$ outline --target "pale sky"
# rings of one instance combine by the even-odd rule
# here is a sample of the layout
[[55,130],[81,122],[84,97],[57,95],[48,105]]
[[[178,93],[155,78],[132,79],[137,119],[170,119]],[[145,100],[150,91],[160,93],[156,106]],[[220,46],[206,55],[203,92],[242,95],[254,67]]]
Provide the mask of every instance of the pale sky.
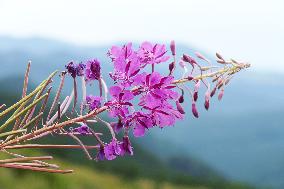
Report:
[[147,40],[167,43],[173,39],[180,43],[191,45],[210,53],[221,52],[225,57],[246,60],[254,65],[253,69],[260,71],[272,70],[284,73],[284,64],[282,56],[284,49],[284,0],[182,0],[145,0],[141,1],[129,0],[82,0],[78,1],[72,0],[50,0],[46,1],[34,0],[0,0],[0,35],[9,35],[17,37],[32,37],[32,36],[53,38],[82,45],[94,45],[108,44],[119,41],[133,41],[138,42]]

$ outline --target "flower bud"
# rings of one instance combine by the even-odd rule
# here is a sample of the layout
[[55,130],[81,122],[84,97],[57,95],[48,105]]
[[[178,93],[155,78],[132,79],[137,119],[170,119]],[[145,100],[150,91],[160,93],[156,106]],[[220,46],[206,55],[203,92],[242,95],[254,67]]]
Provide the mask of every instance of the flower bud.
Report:
[[224,58],[218,53],[216,53],[216,57],[224,62],[225,62]]
[[169,64],[169,68],[170,74],[171,75],[175,67],[175,62],[173,62]]
[[193,65],[198,63],[191,57],[189,55],[183,54],[182,60],[191,64],[192,68],[193,67],[195,66]]
[[200,53],[199,52],[195,52],[195,54],[198,58],[203,60],[209,63],[211,62]]
[[180,102],[178,103],[183,103],[184,101],[184,97],[185,96],[181,95],[178,100]]
[[192,105],[192,112],[194,116],[194,117],[198,118],[199,116],[196,106],[195,102],[193,102]]
[[193,95],[193,100],[196,102],[198,99],[198,92],[196,90]]
[[171,52],[173,56],[176,55],[175,42],[173,39],[170,44],[170,46]]
[[220,91],[220,92],[218,96],[218,100],[221,100],[224,94],[224,89],[223,87]]
[[120,155],[122,155],[122,156],[126,154],[128,154],[132,156],[133,154],[133,146],[132,148],[130,140],[128,136],[124,136],[123,139],[122,143],[120,145],[121,151]]
[[208,110],[210,105],[210,85],[208,85],[208,88],[205,94],[205,101],[204,105],[206,110]]
[[217,88],[215,86],[211,92],[210,97],[213,97],[215,95]]
[[185,112],[183,108],[179,102],[177,101],[176,100],[176,105],[177,109],[181,114],[185,114]]

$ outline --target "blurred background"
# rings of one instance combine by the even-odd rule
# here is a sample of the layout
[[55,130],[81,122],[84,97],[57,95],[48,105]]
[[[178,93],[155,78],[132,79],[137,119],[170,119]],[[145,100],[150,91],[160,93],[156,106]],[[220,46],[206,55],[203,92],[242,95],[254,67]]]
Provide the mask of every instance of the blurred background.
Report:
[[[64,70],[64,66],[69,60],[82,61],[92,58],[101,59],[105,76],[112,69],[110,61],[106,56],[107,50],[114,44],[123,44],[130,41],[137,45],[144,40],[169,44],[172,39],[176,41],[178,55],[198,51],[213,59],[214,52],[220,52],[224,57],[247,61],[253,64],[251,68],[235,76],[225,91],[224,99],[220,102],[213,102],[209,112],[202,111],[199,119],[192,118],[189,108],[186,108],[188,115],[185,120],[178,122],[174,127],[150,131],[146,137],[135,140],[135,156],[116,160],[112,162],[99,162],[87,161],[82,151],[47,151],[57,154],[59,161],[67,167],[74,168],[76,172],[71,175],[51,175],[40,173],[0,169],[0,189],[21,188],[31,189],[36,188],[74,188],[79,189],[96,188],[100,189],[117,188],[187,188],[197,189],[214,188],[265,188],[280,189],[284,188],[284,67],[283,59],[284,33],[284,1],[280,0],[259,1],[255,0],[197,0],[178,0],[174,1],[162,0],[153,1],[149,0],[138,1],[130,0],[106,0],[102,1],[92,0],[60,0],[39,1],[33,0],[20,1],[12,0],[0,0],[0,97],[1,103],[11,104],[20,97],[24,72],[28,60],[32,60],[31,87],[34,86],[56,69]],[[66,142],[53,137],[52,141]]]

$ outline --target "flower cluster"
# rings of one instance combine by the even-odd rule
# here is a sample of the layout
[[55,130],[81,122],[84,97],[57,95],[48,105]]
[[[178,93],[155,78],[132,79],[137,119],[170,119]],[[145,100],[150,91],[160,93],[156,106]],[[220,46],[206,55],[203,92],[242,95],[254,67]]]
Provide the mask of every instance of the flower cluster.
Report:
[[[113,86],[108,87],[103,77],[101,64],[97,58],[78,63],[71,61],[65,66],[66,70],[60,73],[60,82],[50,108],[46,109],[52,93],[54,77],[58,72],[54,72],[40,84],[32,92],[28,93],[28,84],[31,62],[28,63],[24,80],[22,98],[12,106],[5,108],[5,104],[0,105],[0,109],[4,109],[0,114],[0,118],[7,118],[0,127],[0,133],[1,137],[0,144],[2,151],[10,155],[24,158],[15,158],[3,160],[1,167],[22,169],[54,173],[71,173],[73,170],[61,170],[57,165],[42,161],[51,157],[32,157],[33,160],[28,163],[23,163],[31,158],[9,152],[10,149],[35,148],[48,148],[81,149],[90,160],[113,160],[120,156],[133,155],[133,149],[130,139],[134,137],[141,137],[152,128],[162,128],[172,126],[184,117],[185,111],[183,107],[184,103],[190,103],[192,113],[195,118],[199,117],[198,107],[199,101],[203,101],[205,110],[209,110],[211,99],[216,95],[220,101],[223,97],[224,91],[234,74],[251,66],[249,64],[231,59],[226,61],[220,54],[216,54],[218,66],[212,66],[212,61],[200,53],[183,54],[178,60],[175,43],[171,41],[168,52],[165,44],[153,44],[149,42],[142,43],[138,48],[134,48],[131,43],[120,46],[112,46],[107,54],[114,68],[109,75]],[[63,144],[38,144],[30,142],[44,137],[51,134],[70,137],[76,144],[69,145]],[[60,101],[66,76],[70,76],[74,86],[70,94]],[[84,141],[85,136],[96,140],[95,145],[86,145]],[[106,132],[98,133],[98,126],[103,126],[107,128]],[[174,72],[181,70],[181,78],[174,78]],[[102,117],[103,112],[107,112],[112,122],[104,120],[105,113]],[[161,67],[168,68],[168,73],[159,72]],[[89,150],[96,150],[97,156],[93,157]],[[82,97],[79,110],[76,102]],[[80,125],[73,129],[74,124]],[[71,111],[70,105],[74,103]],[[205,90],[205,94],[200,93]]]
[[[82,76],[83,94],[86,94],[86,82],[97,81],[100,94],[99,96],[89,95],[83,95],[83,107],[88,107],[89,112],[104,108],[108,111],[108,115],[116,121],[109,123],[97,117],[95,119],[99,120],[108,126],[112,134],[112,140],[108,143],[104,143],[96,136],[101,145],[97,157],[98,160],[106,159],[112,160],[119,156],[127,154],[134,155],[129,137],[130,130],[135,137],[141,137],[145,135],[146,131],[154,127],[165,128],[163,127],[172,126],[179,120],[183,119],[185,112],[182,105],[184,98],[185,91],[189,92],[192,98],[191,103],[193,117],[199,118],[199,115],[196,104],[199,98],[199,92],[202,84],[207,88],[206,92],[204,96],[204,106],[207,111],[210,105],[210,100],[214,95],[216,91],[220,89],[218,100],[222,98],[224,92],[224,88],[233,73],[239,70],[233,68],[232,73],[225,73],[224,71],[214,72],[209,59],[199,53],[195,53],[196,57],[210,66],[203,66],[192,56],[183,53],[180,59],[179,64],[184,71],[181,79],[176,80],[173,75],[173,72],[176,68],[176,50],[175,43],[173,40],[170,45],[171,57],[167,51],[165,44],[153,44],[149,42],[143,42],[138,48],[134,48],[131,42],[122,46],[115,46],[111,47],[107,54],[110,58],[114,69],[109,75],[115,84],[108,89],[101,75],[101,63],[96,59],[89,60],[84,63],[77,64],[71,61],[66,67],[67,71],[74,79],[75,87],[76,85],[76,76]],[[159,64],[164,65],[169,68],[169,74],[163,75],[154,69]],[[84,125],[75,130],[85,136],[88,126]],[[211,92],[210,83],[206,80],[207,76],[213,78],[213,83],[217,81],[216,85]],[[217,53],[218,62],[222,64],[228,63]],[[123,135],[122,142],[118,140],[116,135],[123,131]],[[186,86],[184,82],[191,82],[192,86]],[[200,77],[193,76],[196,72],[200,72]],[[104,87],[105,98],[102,97],[103,92]],[[173,61],[169,62],[172,56]],[[241,65],[236,62],[235,64]]]

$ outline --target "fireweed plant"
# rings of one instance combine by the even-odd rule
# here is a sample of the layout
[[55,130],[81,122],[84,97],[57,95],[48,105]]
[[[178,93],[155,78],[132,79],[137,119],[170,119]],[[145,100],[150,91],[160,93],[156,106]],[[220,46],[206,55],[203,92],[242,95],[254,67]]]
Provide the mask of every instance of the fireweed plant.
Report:
[[[23,169],[54,173],[69,173],[73,170],[61,170],[58,165],[48,163],[44,160],[52,159],[52,156],[29,157],[15,153],[13,149],[26,149],[30,148],[43,149],[50,148],[81,149],[91,161],[113,160],[119,156],[133,155],[134,153],[129,136],[133,133],[134,137],[142,137],[154,127],[162,128],[172,126],[179,120],[183,119],[185,114],[183,102],[190,103],[192,114],[197,119],[199,115],[196,104],[198,100],[204,101],[204,107],[207,111],[210,106],[210,101],[213,96],[217,96],[220,101],[223,96],[225,88],[234,75],[241,70],[249,67],[249,64],[232,60],[225,60],[220,54],[216,53],[217,60],[215,65],[208,59],[196,51],[195,57],[185,54],[177,60],[175,42],[171,41],[168,53],[165,44],[153,44],[149,42],[144,42],[136,49],[129,43],[122,46],[112,46],[107,53],[114,70],[108,75],[114,82],[108,87],[102,76],[102,66],[98,58],[79,63],[71,61],[65,66],[65,70],[61,72],[54,72],[35,89],[27,95],[28,82],[31,64],[29,61],[25,75],[22,96],[18,102],[7,108],[4,104],[0,106],[2,110],[0,117],[4,121],[0,128],[0,150],[12,158],[0,160],[0,167]],[[34,141],[50,135],[71,137],[78,145],[70,145],[38,144]],[[66,77],[71,77],[74,86],[70,95],[62,99],[62,93]],[[61,79],[54,99],[50,100],[53,77],[59,73]],[[102,133],[96,132],[98,124],[107,127],[111,139],[107,141],[102,140]],[[95,146],[86,145],[81,141],[82,137],[94,137]],[[168,74],[158,73],[157,64],[168,66]],[[87,94],[87,88],[90,84],[98,90],[98,94]],[[100,114],[106,111],[112,122],[105,121]],[[180,78],[176,79],[173,74],[179,69],[181,74]],[[205,94],[200,94],[200,89],[205,88]],[[91,156],[93,150],[96,150],[96,157]],[[78,100],[78,92],[83,99]]]

